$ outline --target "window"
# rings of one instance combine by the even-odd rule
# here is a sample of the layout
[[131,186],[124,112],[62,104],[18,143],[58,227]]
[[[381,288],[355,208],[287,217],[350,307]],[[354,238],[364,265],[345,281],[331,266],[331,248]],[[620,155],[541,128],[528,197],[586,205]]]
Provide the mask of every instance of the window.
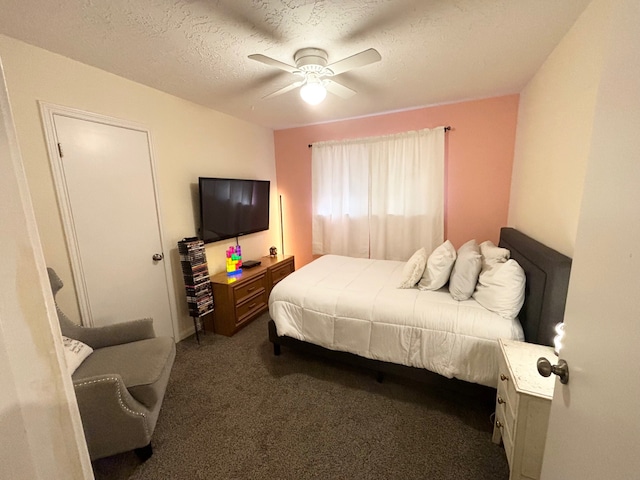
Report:
[[368,258],[406,260],[419,248],[424,247],[430,252],[443,242],[444,230],[444,128],[429,129],[379,137],[313,144],[312,162],[313,254],[334,254]]

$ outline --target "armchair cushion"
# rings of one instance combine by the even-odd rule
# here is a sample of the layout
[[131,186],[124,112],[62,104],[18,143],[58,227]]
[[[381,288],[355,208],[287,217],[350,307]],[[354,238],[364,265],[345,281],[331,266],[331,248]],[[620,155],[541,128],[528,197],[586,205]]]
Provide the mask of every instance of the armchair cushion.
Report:
[[63,346],[65,359],[68,370],[71,376],[82,363],[93,351],[91,347],[77,340],[63,336]]
[[166,386],[166,381],[161,381],[170,372],[175,356],[175,345],[173,339],[169,337],[158,337],[154,338],[96,349],[78,368],[72,377],[75,383],[93,377],[110,374],[120,375],[125,386],[131,395],[138,401],[150,409],[154,408],[156,404],[162,400]]

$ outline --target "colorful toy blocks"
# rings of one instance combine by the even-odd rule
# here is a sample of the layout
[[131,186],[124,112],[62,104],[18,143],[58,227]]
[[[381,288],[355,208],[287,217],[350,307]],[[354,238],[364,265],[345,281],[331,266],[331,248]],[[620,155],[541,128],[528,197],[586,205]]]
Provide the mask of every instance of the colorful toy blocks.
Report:
[[238,274],[242,272],[242,263],[241,248],[238,244],[234,247],[232,246],[227,249],[226,254],[226,267],[227,275],[233,275]]

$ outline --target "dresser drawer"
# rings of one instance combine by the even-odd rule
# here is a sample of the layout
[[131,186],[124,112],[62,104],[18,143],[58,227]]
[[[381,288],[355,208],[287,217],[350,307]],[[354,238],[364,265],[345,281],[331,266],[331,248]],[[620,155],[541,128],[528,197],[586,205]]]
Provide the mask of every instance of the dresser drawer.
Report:
[[252,296],[257,294],[261,289],[264,291],[265,283],[265,274],[261,274],[242,285],[234,287],[235,304],[239,305],[243,302],[248,298]]
[[251,297],[247,298],[236,306],[236,324],[240,325],[248,319],[253,318],[253,315],[267,307],[267,300],[266,291],[262,288],[257,294]]
[[294,265],[293,261],[284,263],[284,264],[272,269],[271,275],[272,287],[276,285],[280,281],[294,271]]
[[227,336],[233,335],[264,313],[268,308],[268,299],[273,284],[278,282],[295,270],[295,259],[293,255],[285,256],[261,256],[259,265],[254,268],[244,269],[238,274],[230,277],[224,271],[210,277],[213,288],[215,308],[213,314],[213,323],[212,328],[215,333]]

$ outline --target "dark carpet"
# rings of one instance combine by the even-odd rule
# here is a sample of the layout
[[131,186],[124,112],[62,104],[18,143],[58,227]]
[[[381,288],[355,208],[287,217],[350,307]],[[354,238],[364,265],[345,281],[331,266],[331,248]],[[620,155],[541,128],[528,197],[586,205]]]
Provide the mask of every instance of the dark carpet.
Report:
[[201,338],[200,346],[192,336],[178,344],[176,360],[153,439],[154,455],[143,464],[132,451],[93,462],[95,479],[446,479],[500,480],[509,478],[504,450],[491,442],[491,402],[447,388],[403,378],[388,375],[382,383],[377,383],[373,372],[324,359],[283,347],[281,356],[275,357],[267,337],[267,314],[230,338],[209,333]]

